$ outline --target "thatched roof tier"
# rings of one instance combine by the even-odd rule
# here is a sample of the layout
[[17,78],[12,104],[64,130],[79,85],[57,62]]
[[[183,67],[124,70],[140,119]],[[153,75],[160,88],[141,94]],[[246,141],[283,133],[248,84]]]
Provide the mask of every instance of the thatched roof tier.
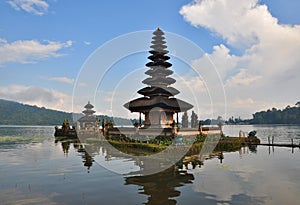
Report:
[[154,40],[150,42],[153,44],[166,44],[166,41],[163,40],[165,39],[160,37],[156,37],[152,39]]
[[170,57],[168,56],[163,55],[165,54],[161,54],[157,53],[159,54],[152,55],[147,58],[153,61],[158,60],[164,60],[165,61],[170,59]]
[[166,54],[170,52],[166,50],[159,50],[161,51],[155,50],[151,50],[148,52],[154,55],[161,54],[165,55]]
[[142,83],[153,86],[159,86],[159,87],[163,86],[167,86],[172,84],[176,82],[176,80],[172,78],[166,77],[158,77],[154,78],[148,78],[142,81]]
[[156,30],[152,33],[156,36],[160,36],[164,35],[164,33],[160,28],[156,28],[158,29]]
[[[163,40],[166,38],[162,35],[155,35],[151,38],[154,40]],[[154,33],[153,32],[153,34],[154,34]]]
[[168,69],[162,69],[154,67],[154,68],[151,69],[145,72],[145,74],[152,76],[167,76],[173,74],[173,71]]
[[170,63],[165,61],[159,60],[158,61],[150,62],[145,65],[148,67],[161,66],[165,68],[171,67],[173,65]]
[[168,96],[173,96],[179,94],[180,92],[176,89],[172,87],[168,87],[164,88],[160,87],[146,87],[144,88],[139,90],[138,93],[145,96],[152,96],[157,95],[166,96],[170,97]]
[[95,107],[91,104],[90,103],[89,101],[88,104],[85,105],[84,108],[89,109],[91,109]]
[[82,122],[96,122],[97,120],[97,118],[93,116],[86,116],[88,115],[84,116],[77,121]]
[[[167,46],[162,44],[153,44],[155,45],[151,45],[150,48],[154,49],[152,50],[158,50],[156,51],[163,50],[166,48],[167,48]],[[161,41],[156,41],[159,42]]]
[[180,112],[184,112],[194,107],[190,104],[176,98],[170,98],[159,96],[154,97],[156,98],[150,98],[144,97],[133,100],[125,104],[124,106],[132,112],[143,112],[141,113],[149,112],[153,109],[161,108],[163,110],[169,112],[175,112],[173,113]]
[[86,115],[91,115],[95,113],[95,111],[93,110],[85,110],[81,112],[84,113]]

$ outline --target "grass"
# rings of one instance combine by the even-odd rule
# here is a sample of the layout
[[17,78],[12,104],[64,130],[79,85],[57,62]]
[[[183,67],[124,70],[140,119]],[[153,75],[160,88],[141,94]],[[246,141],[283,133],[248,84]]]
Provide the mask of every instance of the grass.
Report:
[[[138,156],[145,155],[152,155],[162,151],[169,147],[174,142],[168,139],[166,140],[149,138],[150,140],[139,141],[143,139],[136,140],[126,136],[122,135],[116,135],[114,136],[107,136],[104,138],[103,136],[97,137],[89,137],[84,139],[84,143],[100,143],[107,142],[120,151],[124,153],[131,154]],[[220,137],[219,135],[212,135],[207,138],[207,136],[198,136],[195,138],[183,138],[182,143],[178,145],[185,149],[188,150],[187,155],[199,154],[205,142],[206,146],[214,146],[214,151],[229,152],[236,151],[240,150],[243,146],[247,146],[249,143],[249,139],[247,138],[232,137],[224,136]],[[259,138],[258,141],[252,141],[256,139],[254,139],[251,141],[255,144],[259,143]]]
[[[244,146],[246,146],[250,143],[249,139],[247,138],[229,137],[224,137],[224,136],[219,139],[217,138],[218,141],[205,141],[205,138],[201,137],[202,138],[197,138],[196,140],[189,149],[187,155],[191,155],[200,152],[204,144],[205,143],[209,145],[210,143],[213,147],[216,144],[214,151],[230,152],[239,150]],[[139,155],[150,155],[155,153],[160,152],[166,149],[170,143],[169,141],[166,143],[151,143],[120,141],[113,139],[109,138],[108,141],[111,145],[123,152],[125,153]],[[259,139],[253,139],[251,142],[255,144],[255,143],[259,143]],[[182,145],[180,146],[184,146],[186,145]]]
[[0,143],[24,143],[28,142],[26,143],[33,142],[40,142],[44,140],[46,138],[38,137],[31,137],[15,136],[1,136],[0,139]]
[[128,154],[141,155],[152,155],[153,153],[157,153],[162,151],[168,147],[164,145],[152,144],[143,143],[135,142],[121,142],[113,140],[108,140],[109,143],[116,148],[123,152]]

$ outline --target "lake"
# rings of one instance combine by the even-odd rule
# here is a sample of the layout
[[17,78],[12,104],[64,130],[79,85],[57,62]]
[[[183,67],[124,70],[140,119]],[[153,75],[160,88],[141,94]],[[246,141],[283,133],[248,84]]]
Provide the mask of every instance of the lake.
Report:
[[[165,167],[164,171],[149,175],[136,174],[142,166],[146,166],[146,162],[140,161],[138,156],[133,157],[124,155],[109,149],[100,143],[89,146],[73,140],[65,141],[59,141],[54,138],[54,127],[44,126],[0,126],[0,204],[52,204],[138,204],[190,204],[216,204],[220,205],[231,204],[298,204],[300,189],[300,149],[258,146],[255,152],[251,152],[247,147],[235,152],[224,152],[207,156],[202,163],[196,160],[176,166]],[[267,136],[275,137],[275,142],[282,143],[289,142],[292,137],[295,143],[300,143],[300,126],[285,126],[281,125],[265,126],[238,125],[224,127],[224,135],[237,136],[240,130],[247,132],[257,130],[257,135],[263,142],[267,142]]]

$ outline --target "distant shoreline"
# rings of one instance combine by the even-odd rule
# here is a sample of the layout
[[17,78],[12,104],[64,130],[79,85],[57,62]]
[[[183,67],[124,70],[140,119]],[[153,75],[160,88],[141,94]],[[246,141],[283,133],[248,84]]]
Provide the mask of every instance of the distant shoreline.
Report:
[[54,125],[0,125],[0,127],[54,127]]
[[[300,126],[300,124],[226,124],[223,126]],[[33,125],[19,124],[13,125],[9,124],[5,125],[7,124],[1,124],[0,127],[53,127],[57,125]],[[115,128],[122,127],[135,127],[133,126],[125,125],[121,126],[123,125],[118,125],[114,127],[117,127]]]

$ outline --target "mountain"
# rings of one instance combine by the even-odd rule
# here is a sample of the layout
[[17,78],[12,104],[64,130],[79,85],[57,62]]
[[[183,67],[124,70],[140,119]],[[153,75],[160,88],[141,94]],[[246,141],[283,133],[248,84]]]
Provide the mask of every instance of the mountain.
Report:
[[[71,125],[73,120],[72,113],[64,112],[55,110],[47,109],[46,108],[23,104],[16,102],[5,100],[0,99],[0,125],[61,125],[64,119],[68,119]],[[274,108],[264,111],[257,112],[253,115],[253,119],[246,120],[236,119],[230,118],[226,123],[233,124],[300,124],[300,101],[294,107],[288,106],[282,110]],[[129,119],[117,117],[112,117],[105,115],[99,115],[95,116],[102,122],[104,120],[109,121],[113,121],[117,125],[131,125],[138,121],[135,119]]]
[[70,113],[59,111],[43,108],[45,107],[40,107],[29,105],[23,104],[16,102],[4,100],[0,99],[0,124],[3,125],[60,125],[66,117],[72,123],[72,114]]
[[[23,104],[16,102],[0,99],[0,125],[61,125],[64,119],[68,119],[71,124],[73,124],[73,120],[72,113],[64,112],[55,110],[47,109],[46,108]],[[132,122],[136,122],[136,120],[131,120],[123,118],[115,117],[115,118],[104,115],[98,115],[97,118],[102,122],[103,118],[107,121],[112,120],[115,124],[120,125],[132,125]]]

